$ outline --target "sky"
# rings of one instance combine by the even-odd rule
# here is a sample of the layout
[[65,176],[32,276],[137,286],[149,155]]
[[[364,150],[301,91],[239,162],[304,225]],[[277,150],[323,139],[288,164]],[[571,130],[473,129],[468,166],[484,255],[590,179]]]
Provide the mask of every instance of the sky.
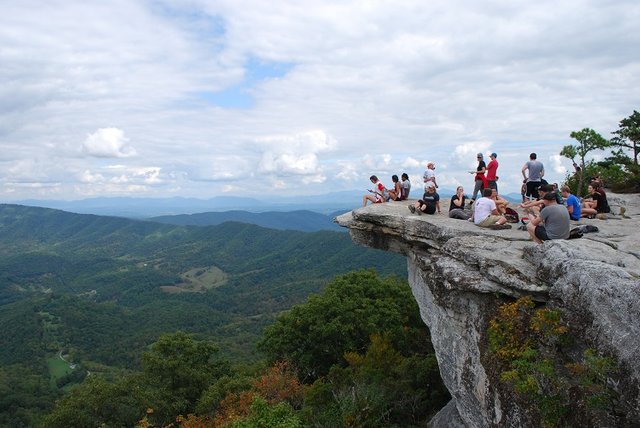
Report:
[[408,173],[418,187],[427,161],[435,161],[438,184],[445,189],[461,185],[471,192],[477,153],[498,153],[500,193],[520,192],[522,165],[534,151],[545,166],[547,180],[562,182],[572,163],[558,154],[564,145],[575,143],[568,134],[589,127],[609,139],[621,120],[640,108],[640,4],[637,0],[493,1],[458,0],[340,1],[172,0],[0,0],[0,202],[33,198],[71,200],[103,196],[211,198],[217,196],[279,197],[371,188],[368,178],[374,173],[389,187],[392,174]]

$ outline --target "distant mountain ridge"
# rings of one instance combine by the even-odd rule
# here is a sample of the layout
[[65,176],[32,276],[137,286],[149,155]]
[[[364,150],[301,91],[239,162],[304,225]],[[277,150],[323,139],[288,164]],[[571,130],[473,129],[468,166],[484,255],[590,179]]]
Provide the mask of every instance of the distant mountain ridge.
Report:
[[291,211],[306,210],[326,214],[337,211],[344,211],[356,208],[361,204],[361,197],[364,191],[351,191],[335,192],[323,195],[295,196],[272,198],[262,200],[254,198],[234,196],[220,196],[208,199],[188,198],[181,197],[163,198],[103,197],[67,201],[63,200],[39,200],[33,199],[6,202],[12,204],[50,208],[84,214],[111,215],[133,218],[145,218],[162,216],[238,210],[253,212],[278,211]]
[[258,213],[254,213],[246,211],[234,210],[232,211],[199,213],[168,216],[151,217],[147,220],[167,224],[186,226],[206,226],[217,225],[229,221],[235,221],[243,223],[254,224],[263,227],[280,230],[296,230],[306,232],[313,232],[323,230],[330,230],[342,232],[347,231],[333,222],[333,216],[326,215],[311,211],[306,210],[290,211],[283,212],[273,211]]

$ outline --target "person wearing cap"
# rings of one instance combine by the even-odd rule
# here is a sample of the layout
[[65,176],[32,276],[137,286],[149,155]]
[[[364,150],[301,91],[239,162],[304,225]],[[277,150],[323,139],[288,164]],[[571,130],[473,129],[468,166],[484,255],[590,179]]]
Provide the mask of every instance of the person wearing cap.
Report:
[[440,198],[435,188],[435,184],[430,181],[425,184],[425,192],[422,199],[415,202],[415,203],[408,206],[409,210],[413,213],[417,213],[419,216],[423,213],[430,214],[435,214],[435,212],[441,213],[440,203],[439,202]]
[[432,181],[436,189],[438,186],[436,181],[435,170],[435,166],[434,162],[428,162],[427,164],[427,168],[424,173],[423,176],[423,180],[425,184]]
[[[539,197],[538,189],[542,183],[542,179],[544,175],[544,167],[541,161],[537,161],[537,153],[531,153],[529,157],[529,161],[526,162],[522,169],[522,175],[527,187],[526,196],[537,200]],[[524,173],[528,170],[528,176]]]
[[498,178],[497,177],[497,171],[499,164],[497,160],[497,155],[494,151],[490,156],[490,161],[487,166],[487,175],[486,177],[489,188],[494,189],[498,192],[497,182]]
[[570,232],[570,218],[569,213],[566,207],[557,203],[556,196],[553,192],[546,192],[542,198],[545,208],[541,210],[539,215],[531,220],[527,225],[527,229],[532,240],[540,245],[543,241],[561,239],[568,239]]
[[486,164],[483,159],[483,154],[478,152],[477,156],[478,164],[476,171],[468,171],[472,174],[475,174],[475,178],[474,189],[473,193],[472,200],[475,201],[478,193],[488,186],[488,184],[485,176],[486,168]]

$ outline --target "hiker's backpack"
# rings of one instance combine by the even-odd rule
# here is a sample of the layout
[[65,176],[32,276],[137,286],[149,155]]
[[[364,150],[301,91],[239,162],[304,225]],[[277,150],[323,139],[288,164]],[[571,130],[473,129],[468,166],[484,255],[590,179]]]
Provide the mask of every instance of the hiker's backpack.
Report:
[[517,212],[513,209],[508,207],[506,207],[504,216],[507,220],[507,222],[512,223],[518,223],[519,221],[519,216]]

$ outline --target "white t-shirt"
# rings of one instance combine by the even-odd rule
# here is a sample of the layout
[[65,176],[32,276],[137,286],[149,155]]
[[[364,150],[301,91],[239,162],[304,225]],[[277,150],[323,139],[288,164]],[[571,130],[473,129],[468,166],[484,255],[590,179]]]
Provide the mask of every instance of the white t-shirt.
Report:
[[481,198],[477,199],[474,205],[474,222],[476,225],[479,224],[489,216],[496,207],[495,201],[491,199],[486,197]]
[[435,171],[431,170],[432,169],[428,169],[424,172],[423,176],[423,180],[425,183],[430,181],[434,181],[435,177]]

